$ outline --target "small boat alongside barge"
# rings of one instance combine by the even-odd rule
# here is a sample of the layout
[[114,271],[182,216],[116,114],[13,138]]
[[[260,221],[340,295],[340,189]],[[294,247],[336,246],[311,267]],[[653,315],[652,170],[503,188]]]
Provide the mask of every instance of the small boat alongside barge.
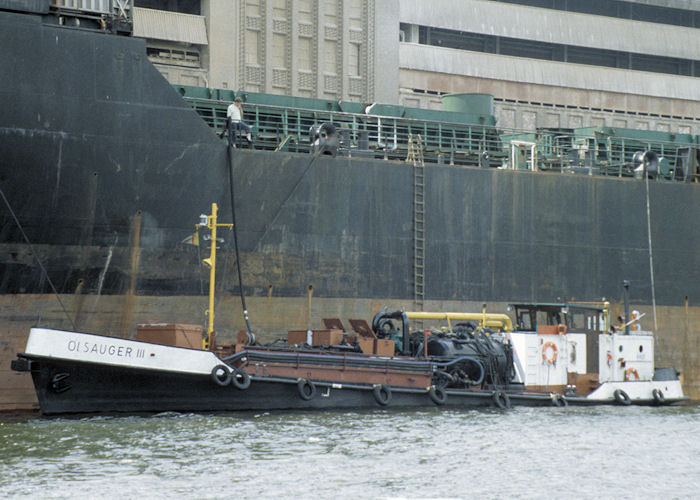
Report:
[[[683,393],[679,372],[673,368],[654,368],[654,332],[641,330],[640,319],[644,316],[635,311],[624,314],[631,319],[616,328],[611,322],[610,303],[517,304],[513,305],[518,327],[509,337],[514,346],[516,376],[513,378],[529,390],[544,390],[563,395],[569,404],[598,405],[602,404],[641,405],[659,405],[676,403],[689,400]],[[625,303],[627,303],[627,290],[625,286]]]
[[[379,313],[373,322],[373,336],[359,326],[359,332],[328,329],[289,332],[290,343],[302,333],[309,339],[300,344],[244,345],[249,336],[243,331],[238,338],[244,341],[234,346],[215,347],[214,351],[33,327],[25,351],[13,362],[13,369],[31,372],[43,414],[254,411],[286,410],[429,407],[430,406],[451,408],[628,404],[661,405],[685,401],[677,372],[671,369],[653,370],[653,336],[598,333],[599,354],[589,358],[602,367],[598,374],[588,373],[587,338],[593,333],[563,329],[564,323],[557,324],[553,333],[542,325],[538,331],[509,331],[505,321],[501,332],[484,325],[484,321],[464,320],[481,314],[411,312]],[[197,341],[202,335],[190,325],[144,325],[138,331],[143,338],[156,329],[165,343],[179,331],[188,342]],[[407,334],[407,349],[389,354],[382,353],[381,346],[393,350],[412,318],[451,324]],[[533,305],[530,310],[519,304],[517,311],[554,310],[554,305]],[[485,314],[485,323],[493,325],[508,317],[504,315]],[[575,313],[576,305],[559,305]],[[596,311],[588,305],[583,310]]]
[[[259,345],[251,331],[240,331],[235,345],[217,346],[213,329],[216,244],[212,244],[208,263],[211,269],[208,330],[192,325],[156,324],[139,326],[136,340],[32,327],[25,351],[12,363],[12,369],[31,373],[43,415],[117,413],[262,411],[300,409],[331,409],[437,407],[455,408],[568,405],[573,404],[670,404],[685,401],[677,371],[672,369],[654,370],[653,335],[638,330],[640,316],[630,320],[621,334],[611,326],[609,304],[514,304],[515,326],[507,314],[479,313],[381,312],[375,315],[370,326],[365,320],[351,319],[349,329],[337,318],[323,319],[323,330],[289,330],[285,343]],[[212,215],[201,217],[200,226],[208,227],[215,243],[217,226],[216,217],[217,207],[213,204]]]

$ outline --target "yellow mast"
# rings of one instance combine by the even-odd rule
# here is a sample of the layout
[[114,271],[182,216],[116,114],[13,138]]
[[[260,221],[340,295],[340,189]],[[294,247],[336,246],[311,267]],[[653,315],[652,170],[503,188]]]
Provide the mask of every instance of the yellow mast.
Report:
[[216,233],[217,227],[225,227],[232,228],[234,224],[217,224],[217,217],[218,207],[216,203],[212,203],[212,212],[210,216],[202,215],[200,218],[200,226],[204,226],[210,229],[211,239],[211,246],[210,257],[202,261],[210,267],[209,305],[206,312],[207,318],[207,331],[202,341],[202,350],[209,350],[211,345],[211,340],[214,329],[214,323],[215,315],[214,311],[215,289],[216,248],[217,238]]

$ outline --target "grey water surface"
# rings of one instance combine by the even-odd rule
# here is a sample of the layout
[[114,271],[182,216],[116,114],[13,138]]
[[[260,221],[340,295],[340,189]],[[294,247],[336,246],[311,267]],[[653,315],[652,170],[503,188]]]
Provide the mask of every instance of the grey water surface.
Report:
[[77,419],[9,418],[0,419],[0,497],[7,498],[355,498],[700,498],[700,407],[609,407],[579,408],[518,408],[507,411],[489,410],[442,411],[434,409],[416,411],[310,412],[253,413],[217,415],[167,414],[145,417],[94,417]]

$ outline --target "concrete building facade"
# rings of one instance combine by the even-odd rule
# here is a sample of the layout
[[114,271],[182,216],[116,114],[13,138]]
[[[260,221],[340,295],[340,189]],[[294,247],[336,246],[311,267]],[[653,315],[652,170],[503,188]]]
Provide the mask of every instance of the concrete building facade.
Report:
[[700,0],[587,1],[553,0],[288,0],[149,0],[136,3],[134,19],[135,35],[146,38],[150,58],[171,83],[336,100],[385,103],[441,110],[441,94],[458,92],[492,93],[499,127],[530,130],[540,127],[570,128],[604,126],[700,134]]

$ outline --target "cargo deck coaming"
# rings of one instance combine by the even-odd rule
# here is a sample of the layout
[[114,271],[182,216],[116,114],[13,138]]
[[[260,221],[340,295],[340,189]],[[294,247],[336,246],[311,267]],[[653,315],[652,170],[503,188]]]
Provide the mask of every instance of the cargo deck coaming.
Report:
[[[0,12],[0,36],[4,60],[13,68],[0,83],[4,111],[0,120],[1,185],[77,326],[129,337],[137,322],[173,320],[170,311],[184,308],[207,288],[198,267],[198,249],[180,243],[192,232],[191,213],[204,213],[212,201],[219,202],[223,214],[229,213],[226,148],[146,59],[144,41],[43,25],[39,16]],[[651,305],[644,183],[629,180],[430,165],[426,169],[425,299],[447,309],[454,303],[503,303],[516,300],[618,298],[620,281],[630,279],[639,308]],[[238,151],[233,159],[245,289],[256,329],[270,333],[281,324],[303,329],[310,320],[363,307],[378,308],[412,301],[412,167],[405,163],[366,159],[318,158],[300,154]],[[700,294],[697,277],[700,213],[697,184],[651,183],[652,236],[660,327],[669,330],[667,341],[661,333],[658,356],[685,371],[688,395],[698,398],[697,375],[685,368],[697,366],[697,308],[692,303]],[[0,278],[3,373],[26,338],[28,327],[38,321],[67,329],[67,320],[5,206],[0,217]],[[233,291],[232,252],[225,242],[221,260],[230,266],[221,289]],[[254,310],[273,310],[275,302],[286,317],[269,320]],[[1,388],[9,401],[21,375],[12,373],[10,386]],[[243,321],[232,314],[224,330],[237,331]],[[690,297],[688,315],[684,315],[684,297]],[[689,357],[687,365],[679,361],[683,351]],[[313,297],[312,319],[306,306]]]

